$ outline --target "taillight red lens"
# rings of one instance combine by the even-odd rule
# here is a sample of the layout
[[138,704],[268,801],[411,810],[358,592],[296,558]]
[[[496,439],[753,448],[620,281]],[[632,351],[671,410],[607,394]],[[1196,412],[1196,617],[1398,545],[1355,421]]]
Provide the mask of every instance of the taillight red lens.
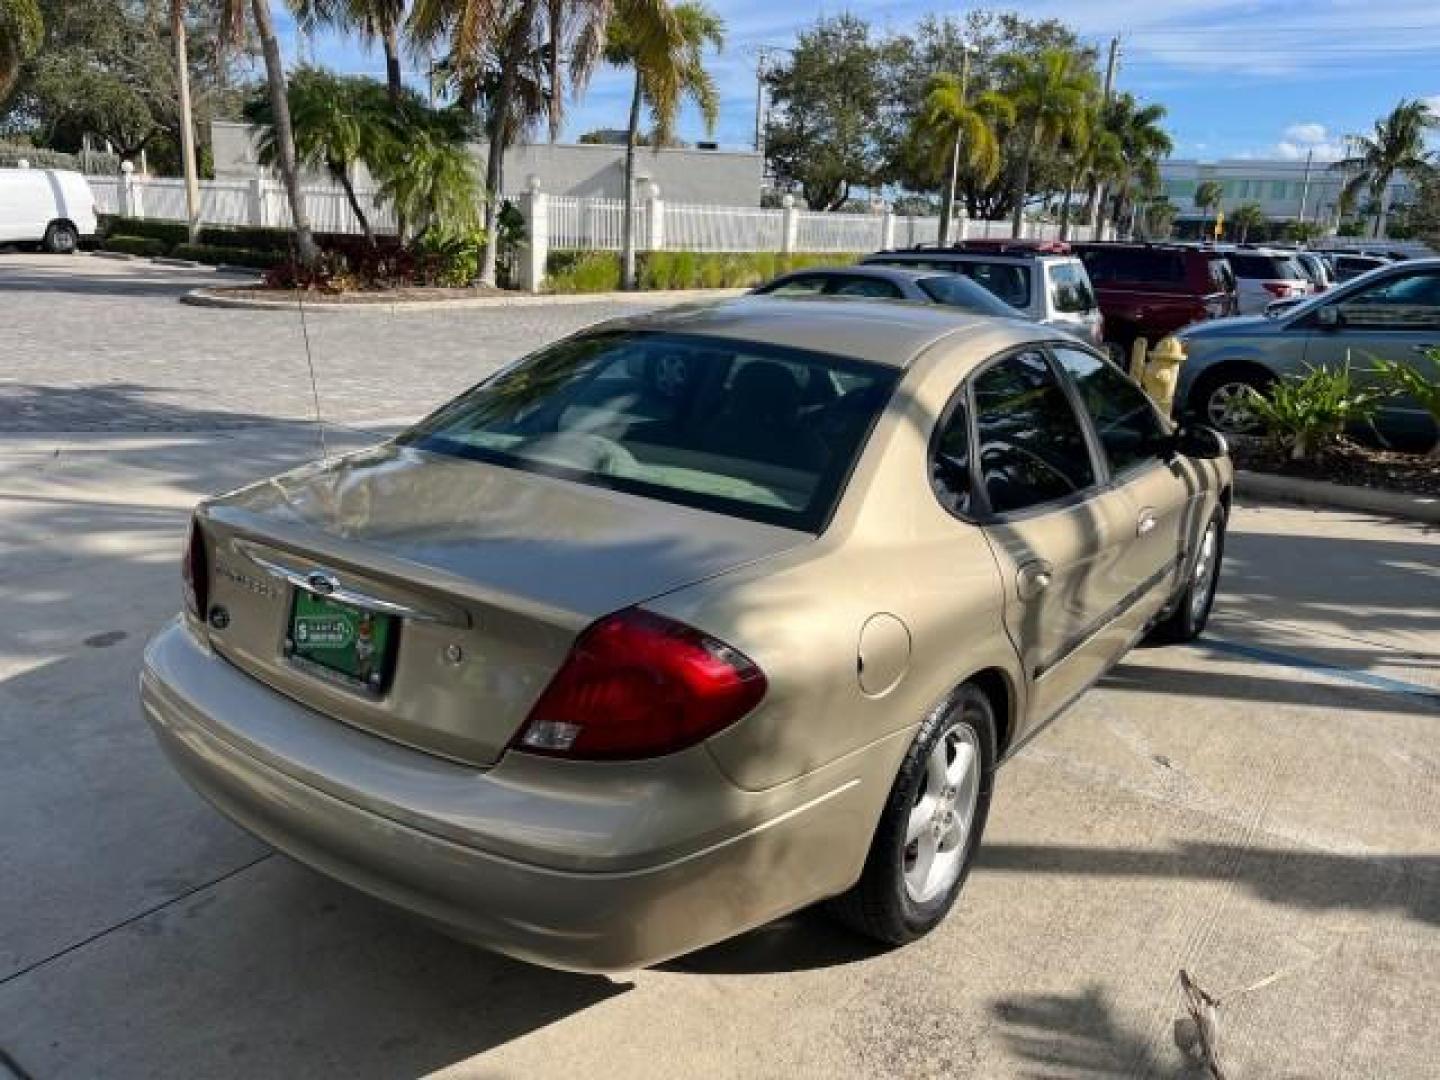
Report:
[[1290,296],[1293,291],[1299,291],[1299,286],[1283,281],[1268,281],[1262,283],[1266,291],[1277,297],[1282,298]]
[[192,516],[189,526],[182,563],[183,592],[186,609],[198,618],[204,618],[208,607],[208,571],[205,553],[203,532],[196,518]]
[[631,608],[593,624],[582,634],[534,707],[514,745],[529,752],[584,759],[633,759],[660,756],[694,744],[737,722],[760,702],[768,689],[765,677],[757,666],[737,650],[693,628],[650,612]]

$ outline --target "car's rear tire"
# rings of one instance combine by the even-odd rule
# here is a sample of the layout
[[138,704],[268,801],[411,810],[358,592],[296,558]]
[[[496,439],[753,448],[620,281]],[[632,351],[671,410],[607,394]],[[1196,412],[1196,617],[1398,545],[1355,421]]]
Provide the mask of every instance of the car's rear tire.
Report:
[[968,683],[927,717],[921,726],[901,766],[880,819],[859,881],[847,892],[829,902],[830,913],[856,931],[887,944],[900,945],[921,937],[940,923],[952,907],[973,863],[988,815],[995,763],[996,729],[994,711],[985,693]]
[[1188,566],[1185,586],[1173,603],[1172,611],[1152,629],[1149,638],[1152,642],[1163,644],[1185,643],[1199,638],[1204,631],[1213,606],[1223,554],[1227,517],[1223,506],[1216,508],[1197,541],[1195,556]]
[[42,247],[45,252],[53,254],[72,254],[78,247],[79,237],[75,226],[67,222],[57,221],[51,223],[47,229],[42,240]]
[[1190,397],[1191,410],[1201,421],[1226,434],[1254,434],[1260,429],[1260,422],[1253,410],[1247,407],[1250,391],[1266,393],[1276,380],[1274,376],[1260,368],[1227,368],[1204,376],[1196,386]]

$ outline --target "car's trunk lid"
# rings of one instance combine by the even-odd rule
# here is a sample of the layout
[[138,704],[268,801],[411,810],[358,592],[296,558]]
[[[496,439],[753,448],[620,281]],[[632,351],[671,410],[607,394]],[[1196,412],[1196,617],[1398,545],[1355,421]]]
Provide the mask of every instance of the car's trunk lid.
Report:
[[[206,629],[216,650],[244,669],[305,704],[338,719],[431,752],[484,766],[499,757],[584,626],[608,613],[808,541],[808,534],[556,478],[389,445],[323,465],[311,466],[216,499],[201,511],[210,571],[210,602],[225,609]],[[340,599],[392,617],[396,642],[382,686],[377,690],[328,677],[293,652],[292,621],[297,593],[312,594],[315,574]]]

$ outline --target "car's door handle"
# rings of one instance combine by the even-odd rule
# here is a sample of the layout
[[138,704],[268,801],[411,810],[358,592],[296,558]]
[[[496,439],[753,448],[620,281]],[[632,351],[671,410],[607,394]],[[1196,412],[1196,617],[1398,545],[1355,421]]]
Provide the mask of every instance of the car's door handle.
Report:
[[1028,601],[1038,598],[1050,585],[1053,579],[1053,566],[1041,559],[1027,563],[1019,568],[1017,575],[1017,589],[1020,599]]
[[1147,510],[1142,512],[1137,522],[1136,530],[1137,536],[1143,537],[1147,535],[1155,529],[1157,525],[1157,521],[1153,512]]

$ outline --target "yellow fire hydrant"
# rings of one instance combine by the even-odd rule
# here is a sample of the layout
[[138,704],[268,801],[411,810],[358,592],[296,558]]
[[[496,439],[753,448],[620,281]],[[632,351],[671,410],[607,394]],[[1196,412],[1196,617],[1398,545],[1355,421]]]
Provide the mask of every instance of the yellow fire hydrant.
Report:
[[1150,352],[1143,371],[1142,386],[1167,416],[1172,414],[1180,367],[1186,358],[1182,343],[1173,336],[1166,336]]

